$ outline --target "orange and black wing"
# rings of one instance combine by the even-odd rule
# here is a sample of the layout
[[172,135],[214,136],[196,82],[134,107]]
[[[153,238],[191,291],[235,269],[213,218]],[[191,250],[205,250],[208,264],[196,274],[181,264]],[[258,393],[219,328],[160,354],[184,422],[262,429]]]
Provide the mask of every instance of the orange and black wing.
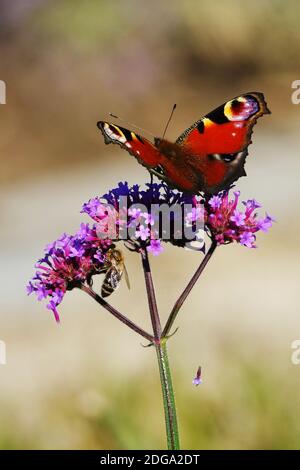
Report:
[[218,153],[222,154],[239,152],[245,149],[251,142],[251,135],[253,127],[260,116],[270,113],[267,107],[263,94],[258,92],[251,92],[237,97],[223,104],[196,122],[177,138],[176,143],[188,148],[194,153],[203,154],[209,154]]
[[241,176],[245,175],[244,165],[251,139],[252,130],[259,117],[270,112],[267,107],[263,94],[259,92],[251,92],[239,96],[223,104],[196,122],[183,133],[179,137],[176,142],[185,154],[188,163],[200,177],[199,190],[209,193],[213,193],[226,188]]
[[107,122],[100,121],[96,124],[103,134],[106,145],[112,143],[120,146],[136,158],[143,165],[150,170],[156,168],[160,163],[161,154],[158,150],[150,141],[127,129]]

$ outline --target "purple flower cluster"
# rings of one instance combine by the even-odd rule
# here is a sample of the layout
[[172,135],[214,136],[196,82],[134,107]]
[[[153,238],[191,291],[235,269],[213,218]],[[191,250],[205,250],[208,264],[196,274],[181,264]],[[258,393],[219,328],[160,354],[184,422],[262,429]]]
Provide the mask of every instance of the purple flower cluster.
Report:
[[206,228],[218,245],[225,244],[235,241],[249,248],[255,248],[256,237],[255,233],[259,231],[267,232],[274,221],[272,217],[266,214],[264,218],[259,218],[256,210],[262,206],[254,199],[241,202],[244,206],[243,211],[238,208],[240,192],[236,191],[233,199],[230,199],[227,191],[211,197],[206,204],[205,217]]
[[[131,187],[126,183],[119,183],[118,187],[101,197],[96,197],[83,205],[82,212],[88,214],[94,221],[93,226],[83,223],[75,235],[64,234],[57,240],[46,247],[44,256],[36,265],[37,271],[27,287],[28,294],[35,293],[39,301],[48,298],[47,308],[53,312],[57,321],[60,321],[57,309],[67,291],[91,282],[93,275],[98,274],[107,262],[106,254],[116,241],[127,241],[134,250],[146,249],[154,255],[158,255],[163,251],[162,240],[181,247],[190,245],[190,240],[185,233],[186,228],[195,226],[199,221],[203,223],[203,229],[193,233],[198,244],[196,249],[204,251],[205,245],[200,243],[206,233],[219,245],[235,241],[249,248],[254,248],[258,231],[267,232],[274,220],[269,214],[262,218],[258,218],[257,209],[261,207],[254,199],[243,201],[243,210],[238,208],[240,193],[234,191],[234,197],[230,200],[228,192],[222,192],[207,199],[201,196],[195,196],[181,193],[162,184],[148,184],[144,191],[137,184]],[[153,205],[171,207],[178,210],[166,211],[169,227],[168,234],[152,212]]]
[[[197,222],[204,224],[204,212],[203,199],[189,194],[182,193],[163,184],[147,184],[147,189],[143,190],[137,185],[130,186],[126,183],[119,183],[117,188],[111,190],[101,197],[93,198],[83,205],[82,212],[88,214],[97,224],[97,230],[99,237],[104,235],[115,241],[123,239],[133,241],[139,246],[145,247],[154,255],[160,254],[163,250],[162,241],[169,242],[176,246],[185,246],[190,240],[186,235],[188,227],[194,227]],[[168,230],[164,226],[158,214],[152,215],[155,207],[175,209],[166,213]]]
[[57,307],[61,302],[67,290],[71,290],[76,287],[80,287],[81,284],[89,281],[94,274],[98,273],[105,263],[105,255],[111,244],[110,240],[100,240],[97,235],[95,225],[91,227],[87,224],[81,224],[81,227],[75,235],[64,234],[56,241],[46,246],[44,257],[38,261],[36,265],[37,271],[27,287],[27,294],[35,293],[39,301],[48,298],[47,308],[52,311],[57,322],[59,318]]

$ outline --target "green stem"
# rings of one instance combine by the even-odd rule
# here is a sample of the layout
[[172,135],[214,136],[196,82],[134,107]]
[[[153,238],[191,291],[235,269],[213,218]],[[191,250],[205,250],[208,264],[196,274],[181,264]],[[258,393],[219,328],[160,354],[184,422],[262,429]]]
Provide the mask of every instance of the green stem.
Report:
[[155,291],[152,276],[148,255],[146,250],[142,249],[141,251],[142,263],[144,274],[150,315],[153,329],[154,339],[153,343],[156,349],[158,363],[162,390],[165,419],[168,450],[180,450],[178,427],[174,394],[171,375],[166,346],[166,339],[162,339],[161,334],[161,326],[160,319],[157,307]]
[[166,431],[167,437],[168,450],[179,450],[180,448],[179,436],[177,420],[175,401],[174,393],[173,389],[171,373],[169,364],[166,343],[164,339],[157,344],[155,344],[157,354],[163,398],[163,401],[165,416]]

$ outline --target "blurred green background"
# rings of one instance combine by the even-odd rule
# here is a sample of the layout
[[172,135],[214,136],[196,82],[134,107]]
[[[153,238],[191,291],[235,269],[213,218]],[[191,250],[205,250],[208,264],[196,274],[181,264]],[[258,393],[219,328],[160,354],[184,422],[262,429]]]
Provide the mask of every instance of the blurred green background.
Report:
[[[300,107],[291,103],[291,83],[300,77],[300,4],[296,1],[265,0],[246,2],[227,0],[208,2],[193,0],[62,1],[30,0],[0,0],[0,78],[7,84],[7,105],[0,105],[1,192],[0,271],[0,337],[7,345],[7,365],[0,365],[0,448],[66,449],[112,449],[165,448],[161,395],[154,350],[141,348],[140,339],[80,292],[67,295],[60,309],[62,324],[57,327],[50,313],[32,297],[25,297],[25,286],[45,245],[65,231],[74,232],[84,217],[79,213],[82,203],[124,180],[143,183],[149,179],[145,170],[118,148],[105,146],[96,126],[97,119],[107,119],[109,111],[119,114],[157,135],[161,134],[173,103],[179,105],[167,135],[172,140],[199,117],[228,99],[247,91],[263,91],[272,114],[261,119],[256,127],[247,163],[248,178],[240,179],[238,186],[245,198],[256,197],[278,221],[268,235],[260,235],[256,252],[236,245],[219,248],[177,320],[179,330],[169,343],[183,447],[187,449],[271,449],[300,447],[300,367],[291,363],[291,341],[300,339],[299,300],[299,123]],[[198,264],[201,255],[168,246],[164,254],[152,261],[161,317],[165,319],[176,298]],[[139,260],[134,254],[126,253],[127,266],[133,287],[129,293],[123,284],[111,302],[145,328],[150,329]],[[203,386],[195,388],[191,383],[199,363],[203,368]]]

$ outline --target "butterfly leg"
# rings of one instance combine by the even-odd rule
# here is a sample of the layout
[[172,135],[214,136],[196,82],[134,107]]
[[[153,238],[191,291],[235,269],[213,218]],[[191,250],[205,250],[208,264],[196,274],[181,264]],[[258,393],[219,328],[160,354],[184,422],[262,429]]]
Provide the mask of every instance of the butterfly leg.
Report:
[[[168,182],[168,180],[166,176],[159,171],[155,170],[157,169],[152,168],[150,169],[149,170],[150,174],[152,178],[155,176],[160,180],[164,182]],[[153,181],[153,179],[150,180]]]
[[166,194],[168,194],[168,192],[170,189],[171,188],[175,188],[177,187],[170,183],[170,180],[162,173],[161,172],[151,168],[149,171],[150,171],[150,173],[157,177],[162,183],[162,186]]

